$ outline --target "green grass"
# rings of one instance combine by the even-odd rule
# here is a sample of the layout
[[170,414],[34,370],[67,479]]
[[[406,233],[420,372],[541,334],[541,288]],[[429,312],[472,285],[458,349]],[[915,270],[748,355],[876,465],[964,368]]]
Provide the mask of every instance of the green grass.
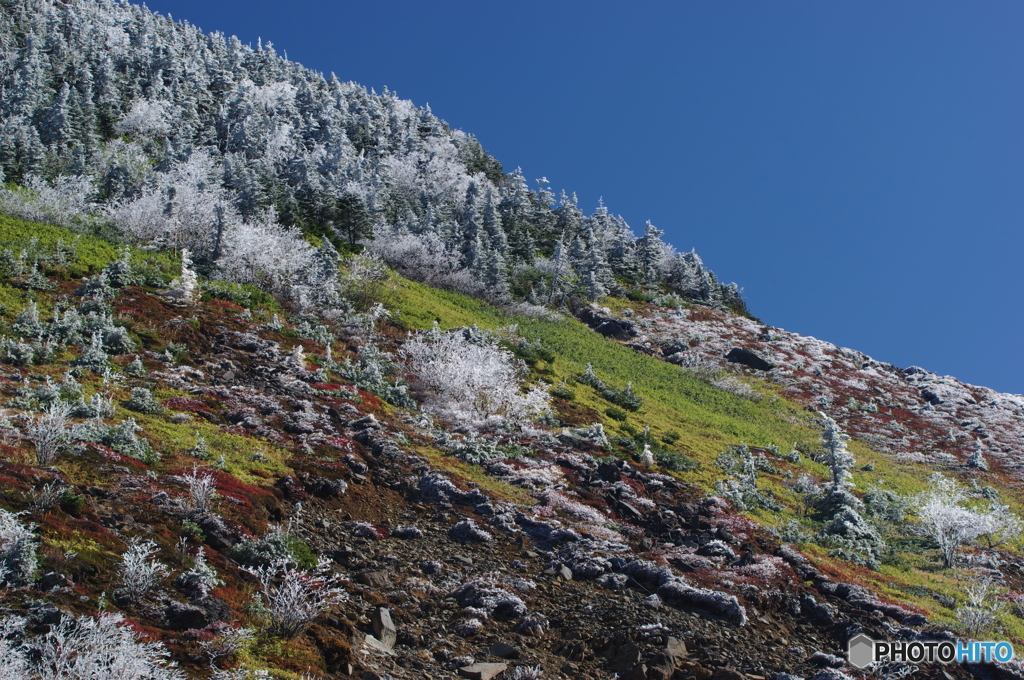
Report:
[[643,399],[643,406],[632,419],[649,427],[656,437],[674,430],[680,435],[671,447],[703,463],[702,470],[680,476],[709,488],[720,475],[710,461],[728,446],[744,441],[753,446],[788,446],[795,441],[816,441],[819,433],[808,424],[808,416],[799,406],[783,400],[752,402],[711,386],[678,367],[638,353],[595,333],[584,325],[572,319],[548,320],[512,316],[476,299],[399,279],[394,298],[399,313],[398,320],[407,329],[427,329],[436,321],[445,329],[475,324],[487,328],[516,325],[521,336],[528,340],[540,342],[556,354],[555,361],[539,369],[541,375],[556,382],[565,378],[576,394],[575,402],[604,414],[603,421],[608,432],[622,433],[623,422],[606,415],[611,404],[590,387],[572,382],[572,378],[585,370],[587,363],[591,363],[598,376],[615,389],[623,389],[629,382]]
[[[66,249],[74,247],[74,256],[68,263],[64,274],[72,279],[95,274],[109,263],[118,259],[122,246],[93,234],[77,233],[65,228],[25,221],[0,213],[0,248],[10,250],[16,258],[22,250],[30,248],[32,239],[36,239],[37,249],[43,253],[53,253],[60,241]],[[180,268],[180,260],[176,253],[147,251],[131,247],[133,264],[141,268],[153,267],[168,275],[177,273]]]

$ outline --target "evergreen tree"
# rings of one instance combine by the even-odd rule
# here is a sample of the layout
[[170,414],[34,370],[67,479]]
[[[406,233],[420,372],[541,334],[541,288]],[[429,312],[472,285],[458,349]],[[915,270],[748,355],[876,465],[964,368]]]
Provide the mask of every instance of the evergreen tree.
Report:
[[664,233],[648,221],[643,234],[636,242],[636,262],[641,282],[650,284],[657,282],[660,276],[660,265],[665,249],[665,245],[661,238]]

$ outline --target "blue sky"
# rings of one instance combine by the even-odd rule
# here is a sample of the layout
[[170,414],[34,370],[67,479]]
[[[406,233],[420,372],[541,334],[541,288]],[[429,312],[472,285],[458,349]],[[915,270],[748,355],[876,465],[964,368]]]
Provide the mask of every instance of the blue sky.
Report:
[[384,85],[476,136],[510,170],[520,165],[529,179],[546,176],[556,190],[575,191],[589,213],[600,198],[639,231],[649,219],[681,250],[695,249],[720,278],[742,285],[751,311],[766,323],[857,349],[902,367],[914,365],[1003,391],[1024,393],[1024,266],[1024,39],[1024,3],[1014,2],[604,2],[516,2],[386,0],[358,3],[295,0],[291,2],[155,0],[149,8],[254,43],[260,37],[306,66],[381,90]]

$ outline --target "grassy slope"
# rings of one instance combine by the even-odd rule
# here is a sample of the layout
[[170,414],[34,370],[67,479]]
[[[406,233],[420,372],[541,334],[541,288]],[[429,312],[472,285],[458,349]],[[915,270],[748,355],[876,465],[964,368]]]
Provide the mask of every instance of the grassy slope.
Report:
[[[766,397],[755,403],[709,385],[679,367],[639,353],[599,335],[574,319],[540,320],[509,315],[477,299],[399,279],[390,302],[398,312],[398,323],[411,330],[430,328],[435,321],[444,329],[476,324],[484,329],[515,325],[523,338],[540,342],[557,353],[557,359],[538,373],[548,379],[569,381],[584,370],[588,361],[602,380],[621,389],[628,381],[645,401],[641,410],[628,418],[638,429],[648,425],[657,436],[673,430],[682,436],[673,446],[702,464],[695,472],[675,474],[682,480],[712,490],[714,481],[722,476],[713,459],[729,445],[745,442],[753,446],[777,445],[784,452],[795,442],[817,448],[821,437],[813,413],[774,394],[766,383],[755,385]],[[955,611],[937,598],[964,599],[964,573],[939,568],[937,550],[910,541],[877,572],[828,556],[828,551],[811,543],[801,546],[818,565],[836,578],[869,585],[880,595],[917,606],[932,618],[955,626]],[[932,469],[917,464],[897,463],[854,440],[849,446],[858,461],[853,480],[860,491],[878,485],[906,496],[925,491]],[[761,475],[762,487],[772,490],[788,509],[783,514],[761,511],[747,513],[764,524],[775,525],[798,517],[798,500],[782,475]],[[578,404],[595,409],[608,432],[621,432],[621,423],[602,414],[611,405],[588,386],[572,384]],[[791,471],[794,478],[804,471],[824,480],[827,468],[804,457],[800,464],[779,464],[780,472]],[[1024,639],[1024,621],[1008,612],[1000,617],[1005,633],[1018,640]],[[870,462],[874,470],[862,469]]]

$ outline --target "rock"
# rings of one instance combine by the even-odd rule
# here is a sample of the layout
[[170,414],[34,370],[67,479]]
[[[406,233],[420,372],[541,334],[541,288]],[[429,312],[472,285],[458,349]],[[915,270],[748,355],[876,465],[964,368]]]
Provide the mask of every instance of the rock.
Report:
[[377,607],[371,616],[371,621],[376,638],[389,648],[393,648],[397,638],[397,630],[394,625],[391,618],[389,609],[384,607]]
[[627,639],[616,650],[610,661],[611,668],[619,672],[628,672],[640,662],[641,656],[641,651],[631,640]]
[[391,585],[393,580],[389,572],[385,571],[364,571],[357,575],[356,579],[358,582],[373,588],[382,589]]
[[597,471],[599,477],[604,481],[611,482],[613,483],[621,480],[622,474],[619,466],[612,463],[604,462],[599,464]]
[[837,656],[820,651],[815,651],[808,660],[808,663],[820,667],[824,667],[839,668],[846,664],[844,659]]
[[662,602],[660,598],[657,594],[652,594],[646,598],[642,602],[643,606],[652,609],[660,609],[662,605]]
[[710,676],[710,680],[747,680],[745,674],[730,668],[724,668],[716,671]]
[[685,644],[677,638],[669,637],[665,649],[655,654],[649,662],[645,680],[670,680],[680,667],[687,654]]
[[565,565],[560,565],[556,573],[564,579],[562,580],[569,581],[573,580],[573,573],[571,569]]
[[683,665],[681,670],[685,678],[691,676],[697,680],[708,680],[712,674],[711,672],[703,668],[701,664],[697,662],[688,662]]
[[367,670],[362,672],[360,676],[361,680],[393,680],[389,674],[382,674],[371,670]]
[[637,664],[628,673],[621,677],[625,680],[646,680],[647,676],[648,668],[646,664]]
[[598,313],[592,309],[588,308],[580,312],[579,319],[594,330],[604,336],[623,341],[633,338],[638,334],[633,323],[625,320],[612,318]]
[[362,646],[368,650],[378,652],[390,656],[394,656],[395,652],[389,647],[372,635],[366,635],[362,642]]
[[748,350],[734,347],[727,353],[725,357],[728,361],[741,364],[757,370],[767,371],[776,367],[774,365]]
[[60,573],[51,571],[39,578],[38,585],[39,589],[45,591],[51,590],[54,588],[64,586],[69,583],[67,577]]
[[685,643],[681,639],[669,636],[666,642],[664,653],[672,657],[675,662],[677,663],[686,657],[688,653]]
[[436,561],[425,561],[420,564],[420,571],[427,575],[431,575],[439,573],[444,569],[443,563]]
[[505,659],[517,659],[520,655],[520,650],[516,647],[500,641],[495,643],[488,649],[488,653],[494,656]]
[[630,504],[623,501],[616,501],[614,507],[619,514],[620,518],[634,523],[643,521],[644,517],[643,513],[642,513]]
[[489,680],[496,677],[502,673],[507,669],[507,664],[501,663],[475,663],[470,665],[459,668],[458,672],[460,676],[472,680]]
[[209,616],[205,610],[195,605],[176,602],[172,601],[166,608],[164,613],[169,627],[174,630],[200,629],[205,627],[210,624]]

